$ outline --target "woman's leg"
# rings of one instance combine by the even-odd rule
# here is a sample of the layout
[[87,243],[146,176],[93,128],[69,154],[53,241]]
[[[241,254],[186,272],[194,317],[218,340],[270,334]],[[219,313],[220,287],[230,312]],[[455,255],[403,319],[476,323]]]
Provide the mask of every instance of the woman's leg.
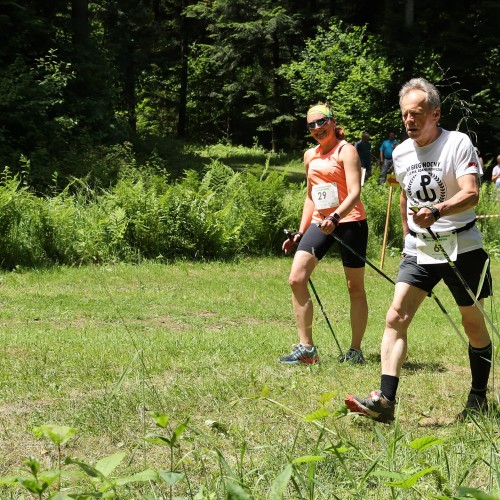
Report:
[[352,268],[344,267],[344,271],[347,283],[348,292],[350,297],[350,310],[351,332],[351,342],[350,349],[361,350],[361,344],[366,330],[368,315],[368,307],[364,283],[365,268]]
[[308,282],[310,277],[318,262],[318,259],[310,253],[303,251],[297,251],[294,257],[289,277],[289,281],[292,291],[292,303],[298,331],[299,342],[306,347],[314,345],[312,333],[313,307],[311,298],[308,287]]

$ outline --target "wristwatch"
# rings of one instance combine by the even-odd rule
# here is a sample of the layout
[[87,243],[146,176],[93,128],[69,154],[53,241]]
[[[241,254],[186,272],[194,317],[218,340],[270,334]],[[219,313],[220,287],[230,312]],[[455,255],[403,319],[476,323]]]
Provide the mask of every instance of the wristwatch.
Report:
[[336,227],[338,225],[341,218],[339,214],[335,212],[333,214],[327,217],[327,219],[332,221]]
[[432,205],[427,206],[427,207],[431,212],[435,219],[436,222],[441,216],[440,212],[438,208]]

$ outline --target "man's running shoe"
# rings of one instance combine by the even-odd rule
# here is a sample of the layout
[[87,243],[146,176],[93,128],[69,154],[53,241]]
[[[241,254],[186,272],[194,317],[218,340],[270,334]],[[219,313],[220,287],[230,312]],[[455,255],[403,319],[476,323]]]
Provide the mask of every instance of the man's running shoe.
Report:
[[314,346],[308,349],[301,344],[294,344],[292,347],[292,351],[290,354],[279,357],[278,361],[282,363],[298,365],[299,364],[315,364],[319,362],[319,358],[316,346]]
[[456,421],[465,421],[470,414],[475,415],[488,412],[488,403],[487,398],[470,392],[464,409],[456,417]]
[[375,390],[371,392],[369,397],[364,399],[351,395],[347,397],[344,401],[350,412],[357,413],[383,423],[388,423],[394,421],[395,403],[388,400],[383,396],[380,390]]
[[343,363],[344,362],[349,362],[353,364],[365,364],[365,360],[363,354],[361,350],[356,350],[351,348],[344,354],[339,357],[339,362]]

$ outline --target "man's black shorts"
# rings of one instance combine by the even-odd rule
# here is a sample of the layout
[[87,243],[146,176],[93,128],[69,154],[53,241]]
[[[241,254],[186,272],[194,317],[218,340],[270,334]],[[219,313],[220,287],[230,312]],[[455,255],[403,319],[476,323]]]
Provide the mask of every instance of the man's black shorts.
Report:
[[[366,258],[366,253],[368,238],[368,225],[366,220],[360,221],[340,223],[334,231],[335,235],[343,241],[363,258]],[[315,256],[321,260],[336,241],[333,236],[324,234],[313,222],[307,230],[300,241],[297,250],[305,251]],[[365,266],[365,262],[349,250],[343,245],[339,244],[343,266],[351,268],[360,268]]]
[[[442,278],[453,295],[458,306],[471,306],[474,301],[448,262],[440,264],[428,264],[422,265],[417,263],[417,258],[413,256],[405,256],[400,263],[396,282],[404,282],[430,293]],[[489,297],[492,293],[492,286],[489,262],[481,291],[478,297],[477,291],[488,255],[483,249],[477,249],[472,251],[458,254],[457,259],[454,263],[456,267],[473,293],[478,299]]]

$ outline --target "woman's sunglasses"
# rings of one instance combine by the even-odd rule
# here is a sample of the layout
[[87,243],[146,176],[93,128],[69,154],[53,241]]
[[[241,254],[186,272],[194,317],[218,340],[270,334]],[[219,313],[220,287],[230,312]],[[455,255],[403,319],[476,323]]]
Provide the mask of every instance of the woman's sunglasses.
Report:
[[324,118],[322,118],[315,121],[309,122],[307,123],[307,127],[310,129],[314,129],[317,127],[321,127],[326,123],[328,122],[330,118],[326,117]]

